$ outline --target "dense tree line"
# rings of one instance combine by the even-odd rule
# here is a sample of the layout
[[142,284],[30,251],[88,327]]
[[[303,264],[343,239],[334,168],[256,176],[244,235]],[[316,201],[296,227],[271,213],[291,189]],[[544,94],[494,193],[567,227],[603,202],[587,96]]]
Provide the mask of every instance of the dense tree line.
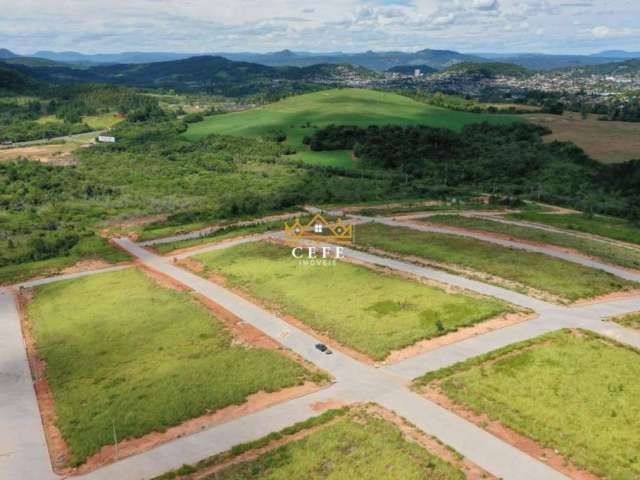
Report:
[[318,131],[306,140],[311,148],[317,150],[351,149],[364,167],[391,170],[406,175],[408,181],[457,187],[472,186],[480,190],[520,196],[640,220],[640,160],[616,165],[604,165],[593,160],[571,142],[543,143],[542,136],[551,132],[544,127],[521,123],[499,126],[483,123],[466,126],[461,132],[420,126],[409,127],[391,126],[361,128],[352,126],[330,126]]

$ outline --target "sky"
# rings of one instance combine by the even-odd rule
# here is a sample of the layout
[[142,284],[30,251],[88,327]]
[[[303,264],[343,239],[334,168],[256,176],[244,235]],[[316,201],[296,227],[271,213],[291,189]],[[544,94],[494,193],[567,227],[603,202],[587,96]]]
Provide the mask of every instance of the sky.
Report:
[[75,51],[86,53],[112,53],[126,51],[153,51],[199,53],[218,52],[266,52],[284,49],[320,52],[341,51],[391,50],[414,51],[426,48],[449,49],[465,52],[510,52],[589,53],[611,49],[640,50],[640,0],[280,0],[0,0],[0,46],[21,54],[29,54],[38,50]]

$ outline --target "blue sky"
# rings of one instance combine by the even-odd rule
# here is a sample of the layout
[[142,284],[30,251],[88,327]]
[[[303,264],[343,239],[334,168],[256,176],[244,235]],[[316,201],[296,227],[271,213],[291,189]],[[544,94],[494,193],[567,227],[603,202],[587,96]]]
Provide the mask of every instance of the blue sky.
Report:
[[508,52],[589,53],[606,49],[640,50],[640,0],[274,0],[108,0],[0,0],[0,46],[25,54],[40,50],[73,50],[89,53],[131,51],[170,51],[183,52],[252,51],[263,52],[284,49],[317,51],[416,50],[427,48],[453,49],[468,52]]

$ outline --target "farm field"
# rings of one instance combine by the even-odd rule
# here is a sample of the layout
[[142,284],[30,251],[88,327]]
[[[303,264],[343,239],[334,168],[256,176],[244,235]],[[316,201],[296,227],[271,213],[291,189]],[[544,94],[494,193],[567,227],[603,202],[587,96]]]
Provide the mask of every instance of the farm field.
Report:
[[569,214],[563,215],[551,214],[547,214],[539,212],[523,212],[506,215],[508,219],[522,220],[536,223],[540,223],[552,226],[596,235],[626,242],[640,244],[640,228],[625,220],[612,217],[598,216],[588,218],[580,214]]
[[189,294],[163,287],[136,268],[38,286],[26,310],[39,355],[46,364],[45,374],[55,400],[56,424],[70,450],[69,465],[80,465],[103,447],[114,442],[114,427],[120,442],[171,427],[187,420],[232,405],[242,404],[250,394],[262,391],[272,392],[318,378],[300,364],[274,350],[248,347],[237,343],[221,322]]
[[402,227],[393,227],[377,224],[358,225],[356,240],[358,246],[367,248],[371,247],[402,255],[416,256],[428,260],[482,272],[557,296],[567,301],[572,302],[635,287],[635,283],[620,279],[608,273],[540,254],[502,247],[491,243],[455,235],[425,232]]
[[614,322],[626,327],[640,330],[640,312],[638,312],[612,319]]
[[587,120],[583,120],[580,113],[566,112],[562,115],[538,114],[526,114],[522,116],[527,121],[551,128],[553,134],[544,137],[546,141],[571,141],[580,147],[591,157],[604,163],[617,163],[640,158],[640,124],[631,122],[607,121],[598,121],[598,115],[590,115]]
[[[234,451],[226,455],[221,455],[192,468],[197,477],[208,480],[292,479],[327,480],[350,480],[356,478],[379,480],[394,478],[406,480],[430,479],[437,480],[463,480],[467,478],[462,469],[431,452],[378,413],[357,408],[349,412],[338,415],[329,415],[324,425],[308,433],[296,426],[291,429],[304,436],[276,447],[247,460],[224,466],[223,462],[233,460]],[[166,475],[155,480],[174,479],[176,475]],[[223,464],[221,469],[216,468],[216,460]],[[215,471],[207,475],[207,467]],[[237,451],[251,452],[244,447]],[[448,457],[454,457],[453,452],[447,452]],[[187,480],[191,476],[179,476]],[[264,442],[256,442],[259,446]]]
[[483,414],[532,439],[542,445],[556,450],[565,458],[602,478],[633,479],[640,476],[638,457],[640,438],[637,433],[637,419],[640,414],[640,353],[588,332],[563,330],[530,341],[508,347],[427,375],[416,382],[424,388],[440,391],[456,404],[477,414]]
[[339,261],[335,266],[319,267],[301,266],[291,255],[289,248],[269,243],[260,242],[240,245],[220,251],[210,252],[192,257],[204,265],[203,277],[214,273],[223,275],[230,286],[243,289],[269,306],[290,315],[317,331],[376,360],[382,360],[392,352],[409,346],[420,340],[433,337],[498,316],[511,310],[505,303],[489,298],[482,298],[460,293],[446,293],[438,288],[390,274],[379,273],[368,268]]
[[329,124],[337,124],[361,126],[393,124],[398,125],[422,125],[459,130],[465,125],[485,121],[498,124],[504,124],[519,121],[515,116],[471,113],[454,111],[421,103],[398,94],[358,89],[336,89],[291,97],[269,105],[251,110],[208,117],[204,121],[190,125],[185,135],[187,139],[196,140],[213,133],[252,137],[259,137],[275,130],[280,130],[287,135],[286,143],[300,152],[294,156],[305,161],[326,165],[353,167],[349,152],[344,151],[322,152],[311,152],[302,143],[304,137]]
[[571,235],[546,231],[532,227],[513,225],[477,218],[472,218],[453,215],[439,215],[424,218],[423,221],[435,224],[483,231],[500,234],[519,239],[529,240],[576,250],[586,255],[598,258],[605,262],[619,265],[630,268],[640,268],[640,249],[632,249],[610,244],[600,241],[581,238]]

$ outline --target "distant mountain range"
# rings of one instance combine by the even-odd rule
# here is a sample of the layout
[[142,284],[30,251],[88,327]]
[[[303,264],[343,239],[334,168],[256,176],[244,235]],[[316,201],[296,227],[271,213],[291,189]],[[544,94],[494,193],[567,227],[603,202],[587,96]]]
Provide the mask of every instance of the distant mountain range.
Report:
[[53,65],[39,62],[14,62],[15,58],[0,62],[0,68],[11,85],[15,86],[17,79],[27,77],[34,81],[55,84],[73,82],[90,82],[150,88],[166,88],[181,91],[207,91],[211,93],[232,96],[241,96],[266,91],[285,91],[289,89],[296,91],[314,88],[312,84],[325,83],[340,83],[354,78],[363,79],[376,78],[379,74],[360,66],[329,64],[318,64],[306,67],[272,67],[254,63],[232,61],[218,56],[199,56],[178,60],[140,64],[120,64],[87,66],[82,68],[53,61]]
[[[588,55],[557,55],[534,53],[501,54],[497,53],[465,54],[450,50],[425,49],[415,52],[398,52],[400,51],[349,53],[339,52],[319,53],[285,50],[269,53],[228,53],[222,52],[207,54],[235,61],[254,63],[272,67],[289,66],[305,67],[318,64],[352,64],[378,71],[383,71],[400,66],[419,67],[441,70],[457,63],[497,61],[514,64],[533,70],[549,70],[569,67],[605,64],[640,57],[640,52],[630,52],[619,50],[610,50]],[[111,64],[143,64],[181,60],[193,57],[206,56],[201,53],[141,52],[127,52],[111,54],[85,54],[74,52],[39,51],[29,56],[19,56],[5,49],[0,49],[0,60],[9,60],[13,63],[27,62],[26,58],[37,58],[49,61],[87,66]]]

